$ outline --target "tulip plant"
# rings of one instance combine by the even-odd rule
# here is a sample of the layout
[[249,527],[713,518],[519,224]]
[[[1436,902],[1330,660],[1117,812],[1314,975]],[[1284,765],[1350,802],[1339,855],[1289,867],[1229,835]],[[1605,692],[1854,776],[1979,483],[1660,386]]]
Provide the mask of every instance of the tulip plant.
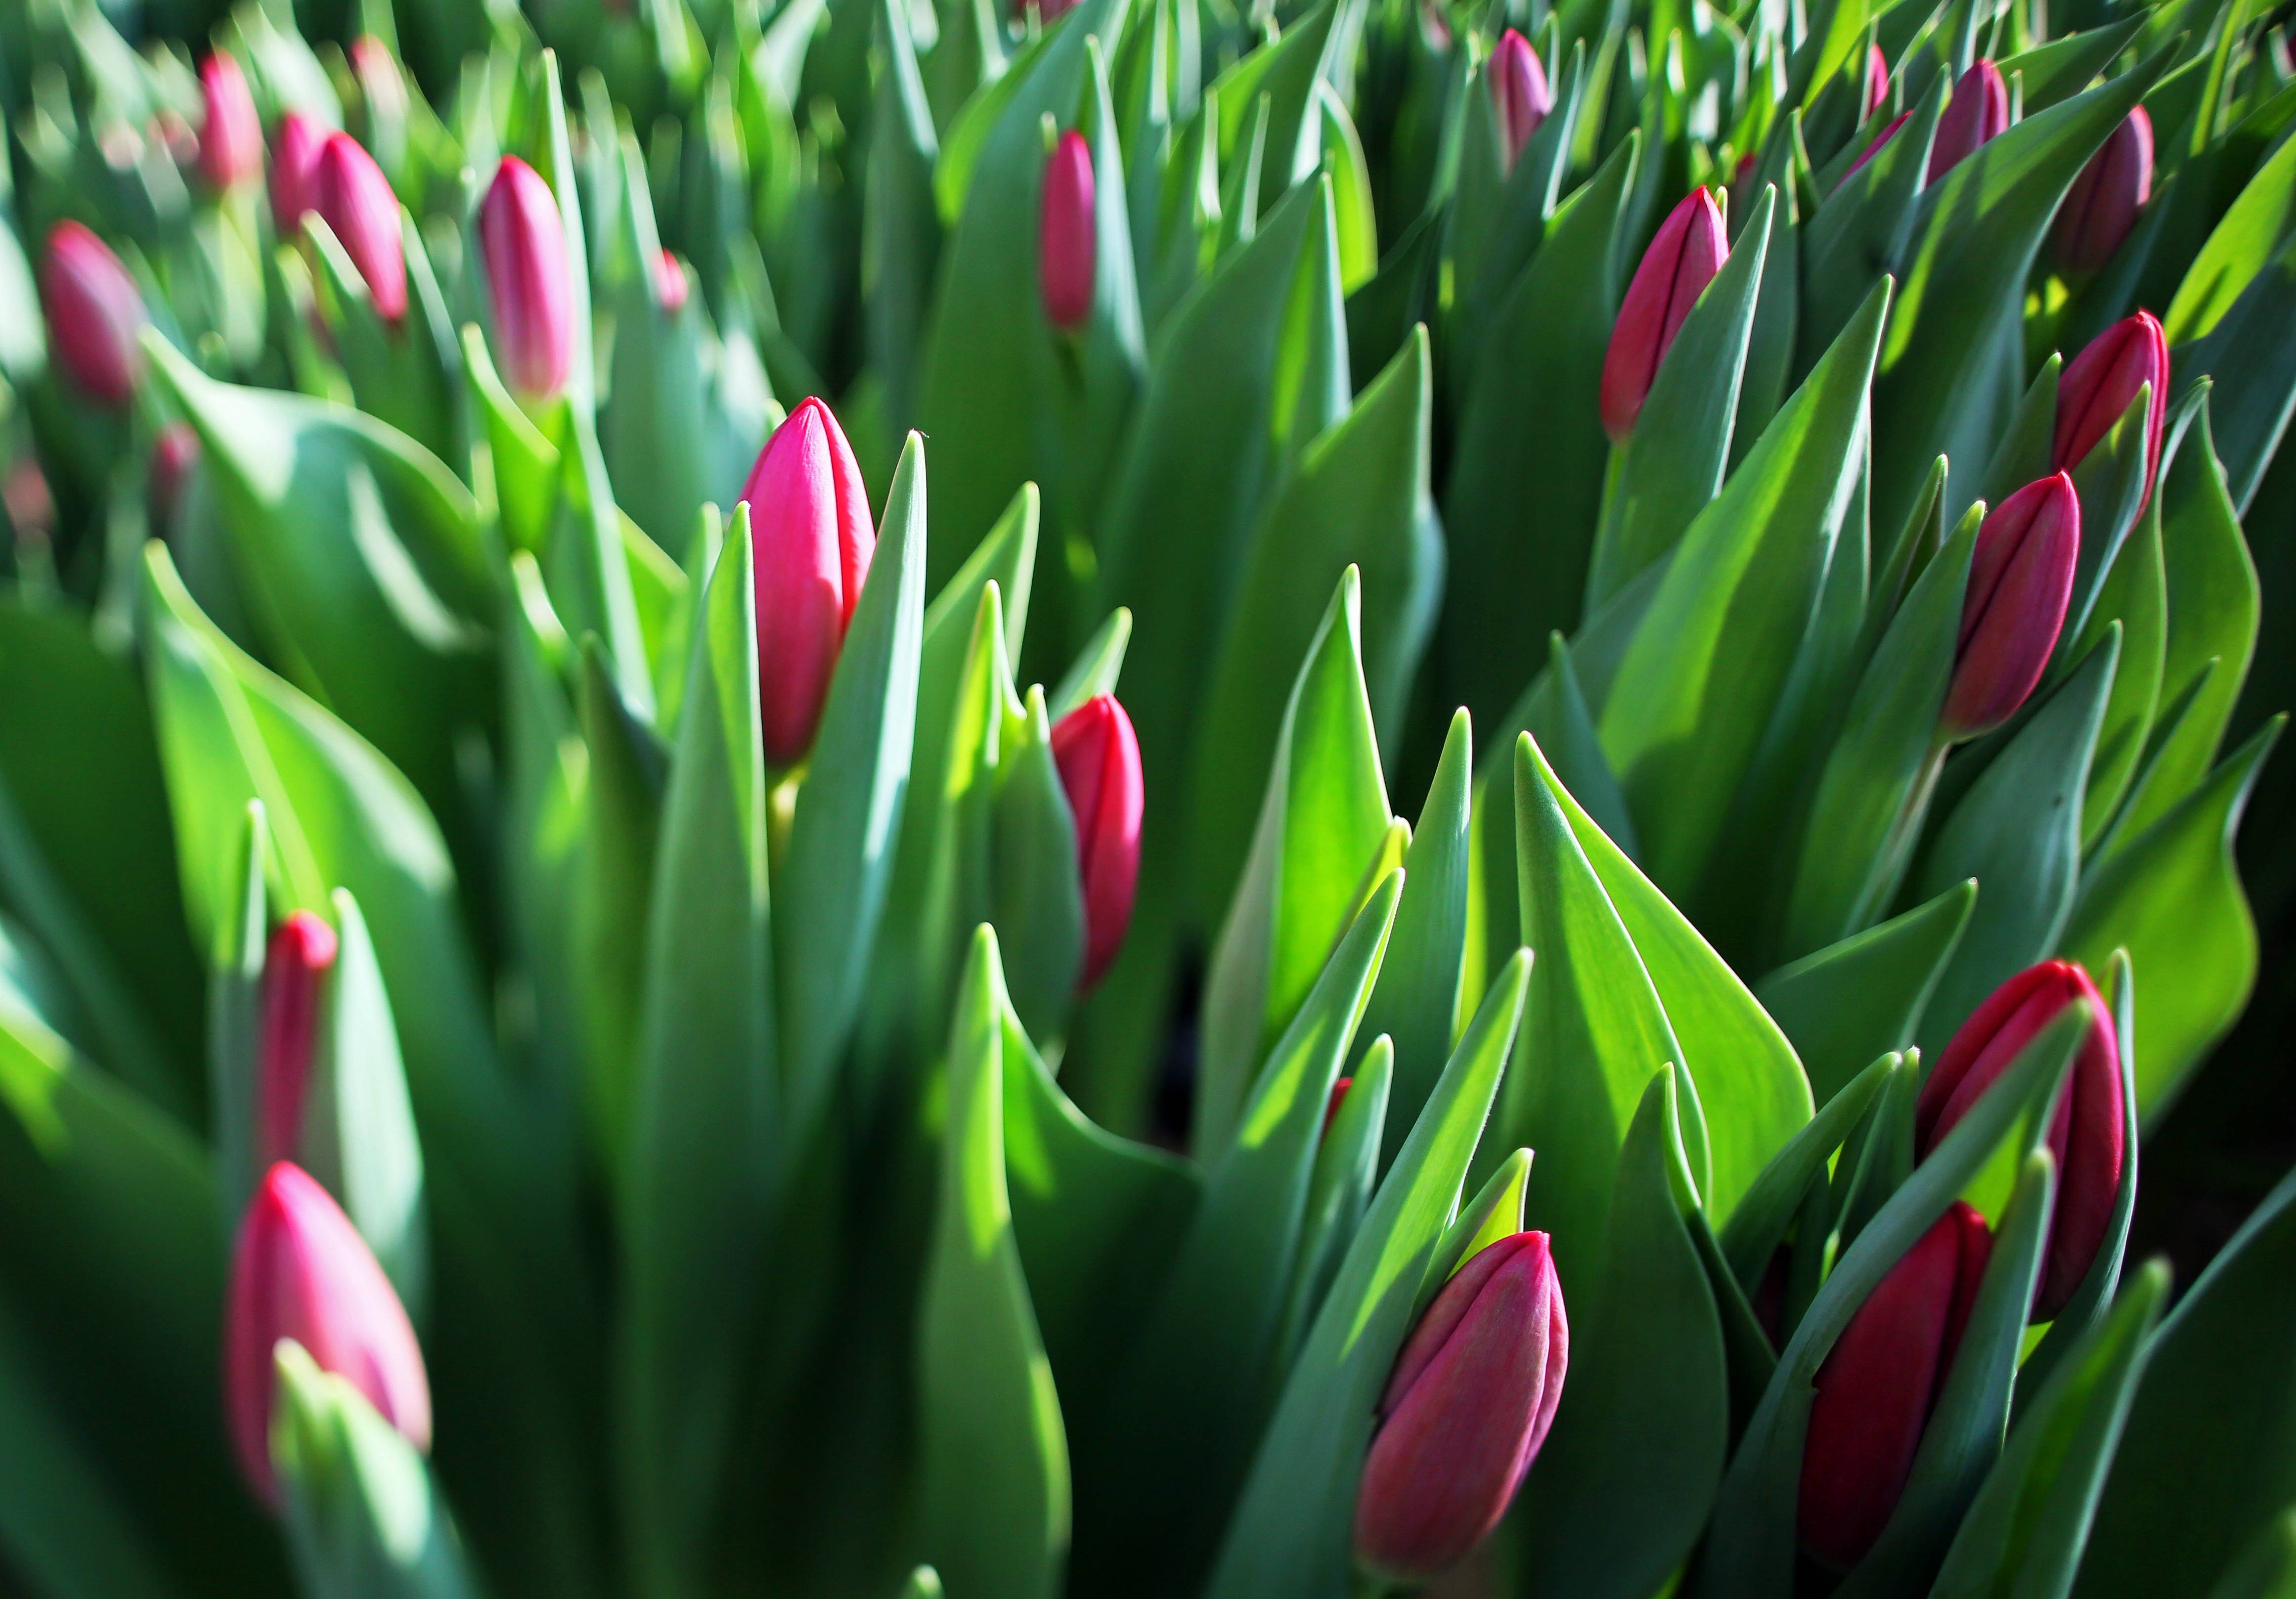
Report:
[[2189,1283],[2134,1250],[2142,1148],[2240,1017],[2296,884],[2296,790],[2239,834],[2296,673],[2296,74],[2284,8],[2208,0],[7,0],[0,29],[0,1591],[56,1599],[1943,1599],[2296,1595],[2296,1173]]

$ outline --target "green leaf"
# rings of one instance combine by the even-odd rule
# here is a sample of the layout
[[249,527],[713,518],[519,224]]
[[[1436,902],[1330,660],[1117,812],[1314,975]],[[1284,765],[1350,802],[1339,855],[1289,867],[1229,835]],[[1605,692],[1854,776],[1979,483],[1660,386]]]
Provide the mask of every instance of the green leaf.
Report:
[[1070,1470],[1061,1409],[1029,1299],[1006,1187],[1003,1072],[1005,1000],[995,933],[983,927],[973,940],[951,1026],[947,1110],[939,1197],[918,1316],[920,1545],[958,1599],[1057,1595],[1070,1531]]
[[1015,1011],[1027,1029],[1050,1037],[1062,1032],[1082,970],[1086,914],[1077,866],[1078,849],[1074,822],[1052,750],[1051,726],[1040,685],[1029,690],[1024,717],[1013,729],[1009,747],[999,749],[993,852],[992,905],[1001,941],[1012,948],[1018,983],[1012,998]]
[[886,383],[888,409],[897,425],[905,425],[914,412],[917,359],[923,348],[943,234],[933,193],[933,171],[941,149],[913,38],[908,7],[884,0],[876,8],[877,45],[884,62],[877,79],[864,180],[862,237],[863,273],[873,290],[864,299],[865,338],[871,367]]
[[1078,652],[1078,657],[1054,693],[1048,713],[1056,723],[1097,695],[1115,693],[1131,634],[1131,614],[1128,608],[1119,607],[1112,611]]
[[653,708],[652,677],[617,505],[594,424],[570,406],[567,414],[568,439],[561,461],[557,502],[546,536],[541,562],[554,603],[575,637],[594,633],[600,640],[618,690],[634,709],[650,718]]
[[1383,1035],[1374,1038],[1341,1092],[1323,1131],[1309,1185],[1299,1252],[1292,1268],[1290,1287],[1274,1348],[1275,1368],[1289,1371],[1335,1277],[1371,1197],[1380,1161],[1383,1128],[1387,1119],[1394,1060],[1392,1042]]
[[1323,0],[1305,15],[1289,25],[1274,45],[1248,52],[1206,88],[1207,97],[1217,94],[1221,111],[1220,152],[1224,165],[1235,151],[1259,97],[1267,96],[1270,107],[1265,160],[1257,201],[1263,213],[1313,171],[1320,142],[1315,111],[1315,90],[1320,78],[1336,70],[1340,52],[1354,41],[1359,0]]
[[1752,1293],[1815,1182],[1825,1175],[1835,1154],[1865,1122],[1866,1113],[1895,1081],[1910,1081],[1918,1065],[1894,1051],[1882,1055],[1841,1086],[1763,1169],[1722,1228],[1718,1242],[1733,1275],[1744,1292]]
[[2263,273],[2296,226],[2296,147],[2284,142],[2254,172],[2214,226],[2181,280],[2161,323],[2171,346],[2187,344],[2209,335],[2231,311],[2252,283]]
[[2157,497],[2104,576],[2082,636],[2070,646],[2065,659],[2077,661],[2099,644],[2113,622],[2121,627],[2121,654],[2104,712],[2081,804],[2083,849],[2091,851],[2118,816],[2121,798],[2134,779],[2159,706],[2169,619]]

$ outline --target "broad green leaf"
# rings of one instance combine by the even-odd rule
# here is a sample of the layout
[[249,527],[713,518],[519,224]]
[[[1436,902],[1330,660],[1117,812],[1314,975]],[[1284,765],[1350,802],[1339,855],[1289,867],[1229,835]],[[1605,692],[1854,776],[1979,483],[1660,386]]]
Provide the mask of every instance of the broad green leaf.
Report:
[[1752,1293],[1809,1191],[1863,1121],[1866,1111],[1895,1080],[1909,1080],[1917,1066],[1895,1051],[1881,1056],[1845,1084],[1766,1166],[1720,1231],[1718,1242],[1732,1274],[1744,1291]]
[[863,273],[873,290],[864,299],[865,338],[870,365],[887,385],[887,408],[897,426],[906,426],[914,413],[917,359],[924,345],[943,232],[933,193],[933,172],[941,147],[919,64],[907,6],[882,0],[876,9],[876,45],[882,56],[871,119],[872,137],[864,177]]
[[1274,1349],[1275,1367],[1288,1372],[1336,1275],[1368,1204],[1377,1174],[1393,1071],[1393,1042],[1382,1035],[1374,1040],[1344,1084],[1323,1132],[1309,1185],[1300,1245]]
[[1078,849],[1073,816],[1052,750],[1050,722],[1040,685],[1029,690],[1024,713],[998,757],[990,898],[1002,944],[1012,950],[1016,979],[1009,982],[1014,1009],[1026,1028],[1050,1037],[1062,1032],[1082,971],[1086,935],[1086,911],[1077,868]]
[[1056,723],[1097,695],[1115,693],[1131,634],[1131,617],[1128,609],[1119,607],[1112,611],[1078,652],[1078,657],[1054,692],[1048,713]]
[[2115,621],[2121,627],[2121,652],[2101,724],[2081,803],[2081,843],[2091,852],[2117,817],[2122,796],[2135,778],[2159,707],[2169,620],[2157,496],[2104,575],[2082,636],[2070,645],[2065,659],[2078,661],[2098,644]]
[[585,1099],[593,1141],[611,1170],[619,1171],[626,1149],[644,998],[644,939],[659,838],[668,754],[616,685],[595,635],[587,635],[583,650],[578,700],[586,761],[582,849],[575,902],[576,958],[580,972]]
[[2215,226],[2185,273],[2161,322],[2170,344],[2183,345],[2205,337],[2228,315],[2252,282],[2266,270],[2296,226],[2296,146],[2284,142],[2252,175]]
[[618,689],[634,710],[649,718],[652,711],[652,676],[622,535],[620,517],[594,425],[578,411],[569,409],[566,446],[561,459],[557,498],[542,553],[542,565],[554,602],[575,637],[594,633],[600,640]]
[[1268,132],[1258,200],[1263,213],[1312,172],[1319,144],[1314,94],[1319,78],[1337,69],[1338,51],[1353,42],[1359,0],[1324,0],[1285,29],[1275,45],[1249,52],[1207,86],[1207,96],[1217,94],[1221,110],[1220,150],[1224,163],[1235,149],[1258,99],[1266,94],[1270,106]]

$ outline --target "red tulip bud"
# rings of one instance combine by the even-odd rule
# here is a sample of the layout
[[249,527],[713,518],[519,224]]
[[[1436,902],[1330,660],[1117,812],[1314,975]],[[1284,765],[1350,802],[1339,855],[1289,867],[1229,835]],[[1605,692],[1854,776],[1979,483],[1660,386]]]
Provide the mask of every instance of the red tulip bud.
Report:
[[1534,132],[1551,111],[1554,99],[1545,70],[1535,50],[1521,32],[1510,27],[1502,37],[1487,66],[1488,78],[1505,144],[1506,168],[1511,171]]
[[762,723],[767,758],[779,766],[796,761],[811,745],[840,649],[873,554],[874,537],[865,487],[849,443],[826,404],[810,397],[792,410],[766,444],[738,497],[750,507]]
[[1987,516],[1977,535],[1961,619],[1956,663],[1941,719],[1947,735],[1958,742],[2001,726],[2020,708],[2036,686],[2056,645],[2068,608],[2079,545],[2079,501],[2069,478],[2060,472],[2016,491]]
[[275,1496],[269,1451],[269,1426],[275,1393],[273,1351],[282,1339],[294,1339],[318,1365],[353,1384],[411,1443],[428,1450],[431,1424],[430,1399],[422,1357],[406,1312],[369,1248],[328,1193],[299,1167],[282,1161],[269,1168],[240,1227],[226,1301],[224,1388],[232,1439],[249,1480],[267,1501]]
[[314,208],[316,171],[319,152],[329,135],[324,126],[301,111],[290,111],[280,120],[275,132],[270,178],[271,199],[275,226],[282,238],[291,238],[299,227],[303,216]]
[[378,315],[394,324],[405,315],[407,300],[399,207],[390,185],[371,155],[346,133],[329,135],[315,161],[308,200],[329,226],[366,283]]
[[222,193],[260,173],[264,160],[260,121],[243,72],[233,55],[215,51],[201,62],[200,75],[205,115],[199,139],[199,161],[202,176],[212,189]]
[[1701,187],[1682,200],[1661,225],[1627,290],[1607,349],[1600,391],[1602,424],[1613,442],[1622,441],[1632,429],[1668,350],[1702,291],[1729,255],[1721,214],[1710,192]]
[[294,1159],[299,1152],[305,1093],[308,1082],[324,987],[338,955],[338,937],[325,921],[308,911],[296,911],[275,928],[268,944],[260,991],[260,1027],[258,1067],[258,1163]]
[[1046,164],[1040,216],[1040,285],[1046,316],[1055,327],[1068,332],[1082,324],[1091,311],[1096,262],[1094,175],[1090,148],[1081,135],[1072,130],[1062,135]]
[[1800,1482],[1799,1528],[1801,1542],[1818,1563],[1838,1571],[1853,1567],[1874,1546],[1904,1492],[1928,1418],[1961,1341],[1990,1251],[1991,1237],[1982,1216],[1957,1200],[1891,1269],[1847,1324],[1816,1375]]
[[2034,1320],[2051,1320],[2070,1302],[2102,1247],[2121,1178],[2125,1151],[2122,1078],[2117,1037],[2103,998],[2082,967],[2054,959],[2030,967],[2006,980],[1964,1021],[1939,1057],[1916,1102],[1915,1128],[1919,1153],[1925,1157],[2001,1076],[2021,1050],[2076,1000],[2087,1003],[2089,1022],[2052,1123],[2047,1143],[2057,1163],[2058,1188],[2032,1311]]
[[185,486],[201,455],[200,437],[189,423],[178,421],[164,426],[153,443],[147,470],[146,504],[148,521],[153,534],[165,537],[180,504]]
[[1933,183],[1983,144],[2005,131],[2008,124],[2008,95],[2005,83],[1994,62],[1980,58],[1957,81],[1938,126],[1925,181]]
[[2053,230],[2054,250],[2059,266],[2068,272],[2093,272],[2103,266],[2120,248],[2151,197],[2153,169],[2153,131],[2148,112],[2139,104],[2119,124],[2075,180],[2062,206]]
[[1324,1136],[1327,1136],[1342,1106],[1354,1080],[1352,1077],[1343,1076],[1335,1081],[1328,1098],[1321,1131]]
[[2053,461],[2055,470],[2073,471],[2117,423],[2143,385],[2152,385],[2146,416],[2146,471],[2143,505],[2152,492],[2163,443],[2170,362],[2162,328],[2150,312],[2141,310],[2101,333],[2063,369],[2058,391]]
[[1405,1345],[1379,1406],[1379,1426],[1365,1464],[1356,1508],[1355,1545],[1358,1561],[1384,1580],[1416,1583],[1429,1579],[1461,1561],[1496,1527],[1543,1442],[1562,1391],[1570,1347],[1567,1317],[1546,1233],[1523,1231],[1481,1250],[1449,1279]]
[[550,398],[562,390],[571,366],[574,338],[572,290],[565,234],[558,206],[547,184],[529,164],[516,156],[504,156],[480,209],[479,227],[504,374],[513,390],[528,398]]
[[1869,44],[1861,93],[1861,122],[1870,119],[1888,99],[1891,74],[1886,56],[1878,44]]
[[1902,112],[1884,127],[1844,173],[1841,179],[1837,182],[1837,187],[1871,161],[1890,141],[1910,119],[1912,111]]
[[144,366],[137,334],[149,319],[140,291],[117,257],[98,235],[78,222],[67,220],[53,226],[41,263],[40,279],[50,341],[64,369],[87,395],[115,409],[127,406]]
[[1119,701],[1101,693],[1066,716],[1052,730],[1052,750],[1075,824],[1086,922],[1086,954],[1079,988],[1089,987],[1105,972],[1123,941],[1133,909],[1138,870],[1144,792],[1141,758],[1133,724]]
[[663,248],[658,253],[652,265],[652,278],[657,302],[663,312],[673,316],[684,308],[689,298],[689,283],[685,267],[672,250]]

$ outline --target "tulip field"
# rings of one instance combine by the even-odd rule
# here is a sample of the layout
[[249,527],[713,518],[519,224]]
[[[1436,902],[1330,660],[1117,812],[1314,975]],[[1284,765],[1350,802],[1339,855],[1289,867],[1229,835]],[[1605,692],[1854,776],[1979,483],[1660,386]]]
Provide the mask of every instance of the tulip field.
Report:
[[2290,0],[0,0],[0,1599],[2296,1599],[2296,768],[2276,747],[2296,688],[2296,13]]

